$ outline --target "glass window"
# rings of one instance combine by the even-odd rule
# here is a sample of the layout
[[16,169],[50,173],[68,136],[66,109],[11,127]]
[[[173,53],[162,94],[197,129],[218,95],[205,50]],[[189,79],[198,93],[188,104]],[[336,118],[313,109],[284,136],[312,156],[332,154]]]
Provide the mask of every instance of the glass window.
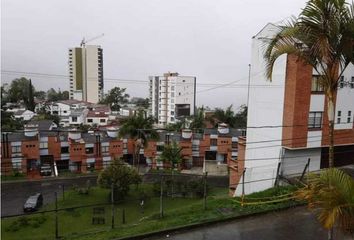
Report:
[[87,121],[88,123],[92,123],[93,121],[93,119],[88,118]]
[[72,122],[77,122],[77,117],[72,117]]
[[92,147],[87,148],[85,150],[86,154],[93,154],[94,152],[94,148]]
[[210,139],[210,145],[213,146],[217,146],[217,139]]
[[106,119],[100,119],[100,123],[105,123],[106,121]]
[[61,147],[61,153],[69,153],[69,147]]
[[320,75],[314,75],[312,76],[312,80],[311,91],[314,92],[323,92],[323,86],[321,82]]
[[108,153],[109,151],[109,146],[102,146],[102,153]]
[[339,88],[343,88],[344,86],[344,76],[340,76],[340,79],[338,85]]
[[44,149],[48,148],[48,142],[40,142],[40,149]]
[[12,153],[21,153],[21,146],[13,146],[12,149]]
[[323,112],[310,112],[309,115],[308,124],[308,128],[311,129],[317,128],[321,128],[322,124],[322,118]]
[[354,88],[354,76],[351,77],[350,88]]

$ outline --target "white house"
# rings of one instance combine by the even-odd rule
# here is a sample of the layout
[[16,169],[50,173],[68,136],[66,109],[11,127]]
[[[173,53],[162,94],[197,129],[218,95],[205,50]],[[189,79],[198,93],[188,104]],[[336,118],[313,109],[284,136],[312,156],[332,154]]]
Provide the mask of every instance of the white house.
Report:
[[88,109],[74,109],[76,110],[71,110],[71,114],[69,116],[69,125],[74,126],[78,126],[82,124],[85,124],[86,120],[86,117],[88,113]]
[[31,120],[36,114],[33,112],[29,110],[19,110],[15,112],[13,116],[14,116],[15,119],[27,121]]

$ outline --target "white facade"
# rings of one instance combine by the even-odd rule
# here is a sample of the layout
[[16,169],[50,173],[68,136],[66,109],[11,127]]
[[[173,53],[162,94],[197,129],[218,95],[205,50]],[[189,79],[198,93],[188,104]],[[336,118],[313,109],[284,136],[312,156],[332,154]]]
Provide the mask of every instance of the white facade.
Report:
[[[307,145],[303,148],[288,148],[282,146],[283,127],[277,127],[271,128],[263,126],[284,126],[283,117],[284,117],[285,83],[286,78],[287,56],[283,55],[277,60],[273,69],[273,77],[271,82],[265,77],[264,45],[264,41],[274,35],[277,29],[273,24],[268,24],[253,38],[252,47],[251,76],[248,109],[247,126],[247,133],[245,155],[245,167],[246,169],[244,177],[246,194],[263,190],[273,187],[277,174],[278,163],[281,163],[280,173],[284,175],[301,174],[309,158],[311,159],[310,164],[310,171],[320,170],[321,160],[321,152],[322,130],[312,130],[307,132]],[[353,129],[354,101],[354,66],[350,64],[344,73],[344,81],[348,83],[346,87],[340,88],[337,93],[336,110],[336,122],[335,129]],[[325,98],[324,94],[311,94],[309,108],[309,112],[319,112],[324,114],[325,104]],[[242,190],[241,183],[236,188],[235,195],[241,194]]]
[[69,50],[69,64],[70,86],[70,99],[74,99],[96,103],[103,99],[103,54],[101,46],[86,45],[85,47],[71,48]]
[[86,117],[88,113],[88,111],[87,109],[84,109],[80,110],[73,110],[70,116],[69,117],[69,125],[73,126],[77,126],[81,124],[85,124],[86,120]]
[[167,73],[162,76],[150,76],[149,79],[150,89],[149,87],[150,95],[150,114],[157,119],[160,126],[164,126],[170,123],[175,123],[181,117],[193,115],[195,113],[196,97],[196,77],[190,76],[179,76],[178,73]]
[[32,119],[36,114],[33,112],[29,110],[21,110],[15,113],[14,114],[14,118],[16,119],[20,119],[26,121],[28,121]]

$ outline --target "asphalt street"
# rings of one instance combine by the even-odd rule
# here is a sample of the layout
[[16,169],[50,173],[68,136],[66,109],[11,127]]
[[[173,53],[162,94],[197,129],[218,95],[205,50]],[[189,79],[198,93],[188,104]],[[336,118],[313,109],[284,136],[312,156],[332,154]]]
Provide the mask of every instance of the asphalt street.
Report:
[[[204,227],[198,228],[183,232],[172,232],[163,236],[150,238],[150,240],[163,240],[167,239],[174,240],[252,240],[323,240],[327,239],[327,231],[322,228],[315,216],[304,207],[298,207],[292,209],[270,213],[258,216],[239,219],[230,222],[211,225]],[[345,235],[335,230],[335,239],[346,240],[354,240],[353,236]]]
[[86,186],[88,179],[93,187],[96,183],[97,176],[87,176],[83,177],[79,177],[67,179],[54,179],[50,178],[38,181],[11,182],[2,182],[1,187],[1,216],[15,215],[23,213],[23,206],[28,197],[38,192],[43,194],[44,205],[55,201],[55,192],[59,193],[58,194],[58,198],[62,196],[62,185],[64,185],[64,190],[71,188],[74,184],[80,186]]

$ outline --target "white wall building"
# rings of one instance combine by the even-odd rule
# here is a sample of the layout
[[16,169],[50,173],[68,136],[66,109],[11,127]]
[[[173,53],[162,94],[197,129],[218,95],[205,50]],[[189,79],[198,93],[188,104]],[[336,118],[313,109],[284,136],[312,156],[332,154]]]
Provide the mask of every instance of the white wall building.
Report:
[[[252,47],[251,75],[247,123],[247,133],[244,159],[239,159],[240,161],[244,160],[245,176],[245,193],[247,194],[273,187],[277,174],[278,163],[281,162],[280,173],[284,176],[300,175],[310,158],[310,171],[314,171],[326,166],[328,162],[328,120],[324,93],[317,81],[317,75],[311,66],[302,64],[295,56],[283,55],[276,61],[273,72],[273,78],[271,82],[266,79],[265,73],[264,48],[265,40],[272,37],[277,29],[273,24],[268,24],[253,38]],[[343,74],[343,80],[348,84],[340,84],[337,94],[336,105],[335,148],[335,163],[344,165],[351,161],[354,162],[354,126],[353,122],[354,106],[354,65],[349,65]],[[238,183],[235,194],[241,194],[242,186]],[[243,180],[241,176],[239,183]]]
[[74,99],[96,103],[100,101],[103,97],[103,49],[99,46],[87,45],[84,47],[69,48],[69,64],[70,86],[70,99]]
[[190,76],[181,76],[177,73],[166,73],[162,76],[149,76],[150,110],[150,114],[157,119],[160,126],[164,126],[170,123],[175,123],[179,118],[192,115],[195,113],[196,97],[196,77]]

